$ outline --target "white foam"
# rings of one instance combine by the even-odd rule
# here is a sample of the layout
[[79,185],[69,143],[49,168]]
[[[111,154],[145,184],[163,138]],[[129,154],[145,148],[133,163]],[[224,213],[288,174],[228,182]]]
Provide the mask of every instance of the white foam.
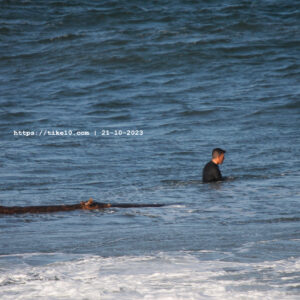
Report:
[[[24,262],[13,268],[6,267],[0,271],[0,299],[6,299],[103,299],[123,299],[127,300],[144,299],[150,300],[203,299],[299,299],[295,293],[300,290],[299,283],[300,259],[293,259],[255,263],[244,263],[217,261],[215,260],[203,261],[188,253],[183,252],[172,254],[162,253],[146,256],[133,256],[111,257],[107,258],[95,256],[64,255],[70,260],[51,263],[45,265],[33,266]],[[45,254],[32,254],[32,260],[37,255],[41,256]],[[1,256],[1,261],[5,260],[5,256]],[[56,254],[52,254],[54,262]]]

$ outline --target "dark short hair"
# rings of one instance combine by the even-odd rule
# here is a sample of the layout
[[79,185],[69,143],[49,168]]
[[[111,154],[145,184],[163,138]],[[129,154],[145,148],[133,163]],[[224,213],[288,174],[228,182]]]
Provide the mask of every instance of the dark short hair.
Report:
[[220,148],[216,148],[214,149],[213,149],[212,153],[212,157],[215,158],[222,154],[224,154],[226,151]]

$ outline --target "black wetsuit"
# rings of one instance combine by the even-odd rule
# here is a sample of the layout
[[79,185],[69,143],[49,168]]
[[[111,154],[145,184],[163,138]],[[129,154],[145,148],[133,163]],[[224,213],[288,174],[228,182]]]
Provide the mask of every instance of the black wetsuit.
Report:
[[211,161],[207,163],[203,169],[203,182],[211,182],[215,181],[224,180],[219,169],[218,165],[216,164],[212,161]]

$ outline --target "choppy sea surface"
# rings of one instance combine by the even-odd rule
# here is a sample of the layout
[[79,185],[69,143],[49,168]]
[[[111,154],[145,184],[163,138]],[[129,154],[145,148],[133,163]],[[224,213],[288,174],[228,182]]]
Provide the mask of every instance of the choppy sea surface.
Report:
[[[152,208],[115,208],[102,211],[80,211],[46,214],[0,215],[0,298],[5,299],[246,299],[300,299],[300,187],[299,137],[300,119],[300,2],[287,0],[171,1],[59,1],[0,1],[0,205],[13,206],[73,204],[93,198],[97,202],[122,203],[164,203],[168,206]],[[230,180],[212,184],[202,184],[202,167],[211,159],[211,150],[217,146],[228,151],[220,172]]]

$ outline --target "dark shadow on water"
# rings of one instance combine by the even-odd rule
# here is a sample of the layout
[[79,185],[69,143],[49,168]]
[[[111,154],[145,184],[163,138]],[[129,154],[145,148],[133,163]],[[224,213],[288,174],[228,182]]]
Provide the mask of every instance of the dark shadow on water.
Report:
[[203,183],[202,180],[186,180],[188,181],[182,180],[161,180],[161,183],[166,184],[164,185],[179,186],[195,184],[201,184]]
[[227,177],[223,177],[226,179],[222,181],[210,182],[206,183],[201,180],[161,180],[161,183],[165,185],[172,186],[178,186],[197,185],[217,185],[231,181],[233,181],[237,179],[236,177],[229,176]]

